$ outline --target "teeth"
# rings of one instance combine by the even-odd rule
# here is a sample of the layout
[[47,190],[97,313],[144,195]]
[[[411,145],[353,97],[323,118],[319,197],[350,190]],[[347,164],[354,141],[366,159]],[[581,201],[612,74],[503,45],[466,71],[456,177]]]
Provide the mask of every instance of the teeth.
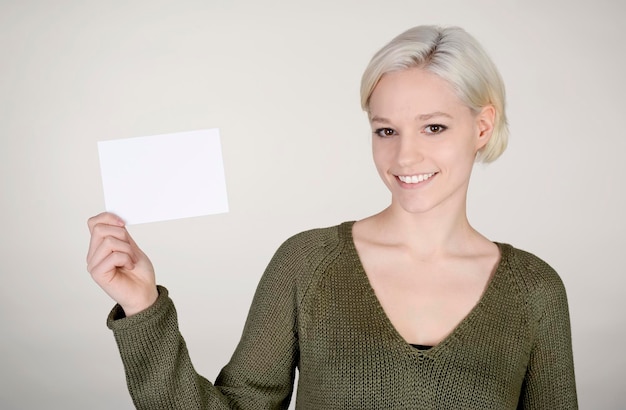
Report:
[[401,181],[405,183],[414,184],[422,182],[427,180],[434,175],[435,175],[434,171],[433,173],[415,175],[403,176],[398,176],[398,177]]

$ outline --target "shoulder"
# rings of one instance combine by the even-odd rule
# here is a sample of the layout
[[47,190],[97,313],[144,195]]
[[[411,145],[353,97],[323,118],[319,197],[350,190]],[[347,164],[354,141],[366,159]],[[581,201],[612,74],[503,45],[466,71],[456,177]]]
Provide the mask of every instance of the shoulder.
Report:
[[532,253],[519,249],[507,244],[499,244],[502,251],[502,267],[507,271],[507,275],[517,289],[524,297],[528,303],[540,312],[543,311],[547,304],[555,303],[567,305],[565,286],[559,274],[545,261]]
[[499,244],[503,253],[502,257],[504,263],[510,272],[516,279],[521,281],[521,285],[528,290],[550,287],[562,287],[563,283],[558,273],[545,261],[532,253],[519,249],[507,244]]
[[300,299],[305,294],[311,283],[315,281],[326,272],[327,268],[340,256],[350,237],[349,233],[353,222],[345,222],[339,225],[308,230],[294,235],[282,243],[272,258],[264,275],[264,280],[278,281],[296,286]]
[[345,222],[341,224],[329,227],[320,228],[304,231],[294,235],[285,241],[278,249],[275,256],[284,259],[294,259],[302,261],[304,260],[314,264],[340,251],[346,243],[346,238],[345,231],[351,227],[352,222]]

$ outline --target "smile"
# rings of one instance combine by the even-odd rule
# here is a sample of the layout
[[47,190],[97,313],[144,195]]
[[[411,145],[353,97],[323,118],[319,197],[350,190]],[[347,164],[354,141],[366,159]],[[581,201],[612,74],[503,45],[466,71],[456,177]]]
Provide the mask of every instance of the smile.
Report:
[[432,173],[422,174],[406,176],[398,176],[398,179],[403,182],[409,184],[416,184],[427,180],[436,174],[435,172]]

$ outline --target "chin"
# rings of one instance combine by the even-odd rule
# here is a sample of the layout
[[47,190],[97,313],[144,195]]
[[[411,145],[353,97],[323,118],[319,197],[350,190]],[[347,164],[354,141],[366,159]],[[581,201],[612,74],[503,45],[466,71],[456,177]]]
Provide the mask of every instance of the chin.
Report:
[[430,211],[435,208],[435,204],[430,203],[426,203],[422,201],[397,201],[392,204],[392,208],[397,212],[401,212],[409,214],[424,214]]

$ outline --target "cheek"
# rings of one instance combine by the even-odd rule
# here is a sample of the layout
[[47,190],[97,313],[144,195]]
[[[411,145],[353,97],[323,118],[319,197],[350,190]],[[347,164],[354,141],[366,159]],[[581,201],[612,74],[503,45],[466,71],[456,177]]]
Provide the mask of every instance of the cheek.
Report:
[[387,172],[389,167],[390,162],[390,158],[392,154],[388,147],[386,148],[378,141],[373,141],[372,146],[372,155],[375,167],[379,174],[383,179]]
[[382,141],[373,140],[372,145],[372,154],[374,162],[377,168],[383,167],[385,163],[388,163],[390,154],[390,150],[385,145],[380,142]]
[[468,169],[472,168],[474,163],[475,157],[474,147],[470,144],[464,144],[459,146],[458,144],[449,144],[444,147],[439,147],[441,148],[438,152],[438,158],[440,167],[448,168],[448,171],[456,173],[460,172],[464,174],[468,172]]
[[376,161],[379,156],[380,151],[380,147],[377,140],[376,139],[372,139],[371,146],[373,159]]
[[450,158],[454,157],[458,160],[461,160],[465,158],[472,158],[475,154],[475,140],[471,136],[467,135],[448,142],[447,146],[445,147],[446,153]]

